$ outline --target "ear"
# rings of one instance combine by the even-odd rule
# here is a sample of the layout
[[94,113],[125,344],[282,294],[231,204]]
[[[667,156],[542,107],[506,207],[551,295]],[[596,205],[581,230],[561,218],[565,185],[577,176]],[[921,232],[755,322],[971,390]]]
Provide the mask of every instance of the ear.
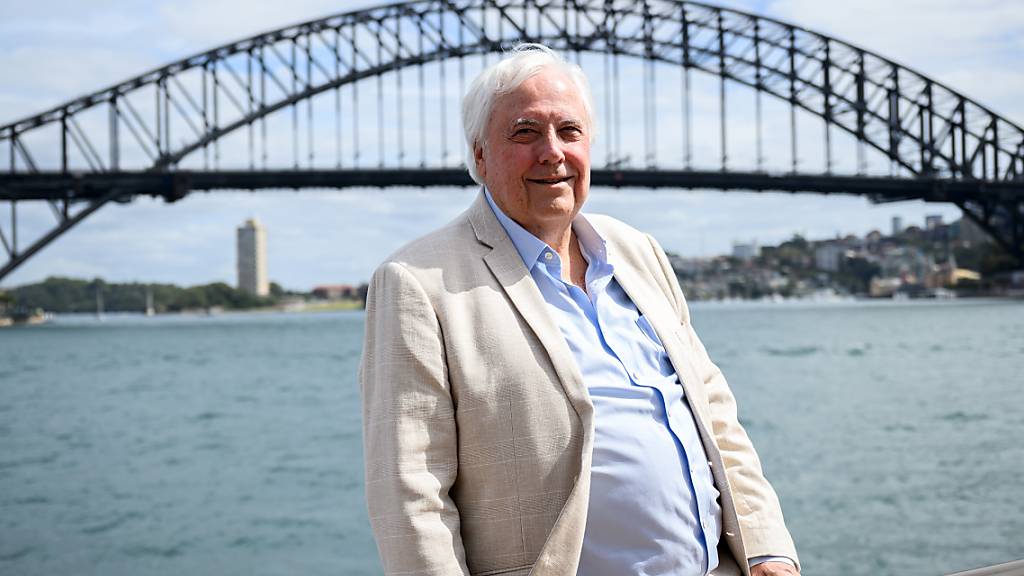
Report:
[[484,152],[481,144],[474,145],[473,154],[476,171],[481,178],[486,178],[486,164],[484,158]]

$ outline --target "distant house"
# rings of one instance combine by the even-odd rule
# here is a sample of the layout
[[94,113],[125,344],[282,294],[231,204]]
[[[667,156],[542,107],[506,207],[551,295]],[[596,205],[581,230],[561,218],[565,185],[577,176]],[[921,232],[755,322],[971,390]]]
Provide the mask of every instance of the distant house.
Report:
[[[922,284],[935,266],[934,260],[919,249],[906,246],[887,247],[879,263],[881,268],[881,276],[887,278],[899,278],[905,284]],[[914,227],[906,229],[910,231]]]
[[832,272],[838,271],[843,257],[846,252],[846,248],[837,242],[828,242],[817,245],[814,252],[816,269]]
[[892,297],[901,287],[903,283],[900,278],[888,277],[876,277],[871,279],[869,289],[870,296],[876,298],[885,298]]
[[312,293],[315,298],[330,300],[337,300],[341,299],[352,300],[360,299],[359,287],[345,284],[339,285],[322,285],[314,287]]
[[902,235],[906,238],[913,240],[920,240],[923,236],[923,230],[919,227],[915,225],[911,225],[903,230]]
[[732,250],[732,257],[745,261],[750,261],[756,258],[760,255],[760,245],[755,241],[750,243],[734,243]]
[[957,267],[955,257],[933,267],[933,271],[926,278],[925,286],[929,288],[944,288],[953,287],[963,281],[979,282],[981,277],[979,273],[971,270]]
[[695,258],[684,258],[675,254],[668,254],[669,260],[673,269],[678,275],[691,276],[698,274],[707,264],[705,259]]

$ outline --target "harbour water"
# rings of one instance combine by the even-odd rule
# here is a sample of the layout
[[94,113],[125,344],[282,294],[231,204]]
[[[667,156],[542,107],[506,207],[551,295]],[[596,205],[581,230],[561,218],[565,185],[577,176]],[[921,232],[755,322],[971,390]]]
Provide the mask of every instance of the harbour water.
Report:
[[[371,574],[381,573],[363,502],[359,401],[356,378],[363,324],[362,312],[156,317],[59,318],[49,325],[0,331],[0,575]],[[696,304],[693,323],[732,384],[744,422],[781,497],[807,575],[933,575],[1024,557],[1024,303],[1005,301],[828,304]]]

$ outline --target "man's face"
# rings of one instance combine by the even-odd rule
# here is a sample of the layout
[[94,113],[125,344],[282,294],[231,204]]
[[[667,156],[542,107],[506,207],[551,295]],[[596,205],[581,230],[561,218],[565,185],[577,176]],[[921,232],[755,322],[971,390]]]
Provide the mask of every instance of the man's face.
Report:
[[474,152],[477,169],[497,205],[510,217],[535,235],[562,232],[567,228],[586,200],[589,188],[590,166],[590,127],[582,98],[572,81],[556,68],[544,70],[527,80],[515,90],[499,97],[495,102],[485,132],[484,142]]

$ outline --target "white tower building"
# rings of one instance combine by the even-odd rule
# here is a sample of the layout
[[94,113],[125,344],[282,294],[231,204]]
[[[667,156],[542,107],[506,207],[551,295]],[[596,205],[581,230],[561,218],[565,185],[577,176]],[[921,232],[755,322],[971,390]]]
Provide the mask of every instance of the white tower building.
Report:
[[264,296],[269,295],[269,287],[266,256],[266,233],[265,229],[256,218],[246,220],[243,226],[237,227],[237,260],[238,288],[253,295]]

